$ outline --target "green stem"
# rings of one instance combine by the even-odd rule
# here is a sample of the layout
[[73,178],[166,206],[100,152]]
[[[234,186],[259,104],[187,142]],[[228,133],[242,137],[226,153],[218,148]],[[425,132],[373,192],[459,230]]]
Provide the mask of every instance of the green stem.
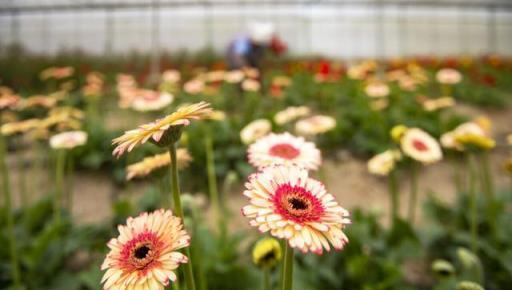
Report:
[[172,283],[172,289],[175,290],[180,290],[179,276],[177,280],[176,278],[176,281]]
[[478,222],[477,209],[476,182],[476,178],[477,178],[474,165],[473,157],[469,152],[467,155],[467,162],[469,173],[469,188],[470,210],[470,222],[471,244],[471,248],[472,252],[476,254],[478,249]]
[[[177,163],[176,143],[174,143],[169,147],[170,161],[170,171],[172,187],[172,192],[174,205],[174,209],[177,215],[182,221],[184,224],[184,215],[181,203],[179,181]],[[188,263],[184,265],[184,273],[186,285],[188,290],[194,290],[196,289],[194,280],[192,262],[192,258],[190,253],[190,249],[188,247],[183,250],[185,254],[189,259]]]
[[291,248],[287,242],[285,248],[285,253],[283,271],[282,280],[283,278],[282,285],[282,290],[291,290],[292,288],[293,276],[293,264],[294,252],[292,246]]
[[396,171],[392,170],[389,175],[388,180],[388,188],[390,196],[391,202],[391,225],[394,226],[396,221],[397,220],[399,216],[398,211],[399,213],[399,198],[397,182]]
[[454,179],[456,188],[456,192],[457,194],[461,194],[464,190],[464,178],[463,174],[464,172],[460,162],[458,158],[457,158],[452,161],[453,165],[454,173]]
[[18,160],[18,174],[19,174],[18,178],[19,186],[21,201],[21,206],[24,207],[28,205],[28,198],[26,182],[25,161],[24,154],[20,148],[22,147],[20,146],[19,145]]
[[208,133],[205,138],[206,156],[207,165],[208,185],[210,197],[213,207],[215,216],[216,216],[220,234],[224,238],[226,231],[226,227],[222,212],[220,199],[218,191],[217,180],[216,175],[214,153],[213,146],[213,142],[211,137]]
[[16,287],[21,287],[20,272],[17,252],[16,247],[16,241],[14,231],[14,214],[12,208],[12,200],[9,181],[9,176],[7,167],[6,162],[6,144],[5,139],[3,134],[0,134],[0,168],[2,176],[2,181],[4,197],[4,203],[6,218],[7,229],[7,233],[9,244],[9,250],[11,269],[11,273],[13,282]]
[[270,274],[270,270],[267,268],[266,267],[263,271],[263,280],[264,290],[271,290]]
[[411,223],[411,224],[415,224],[414,223],[416,212],[416,204],[418,188],[418,165],[415,161],[411,166],[410,187],[410,192],[409,207],[408,216]]
[[68,184],[67,183],[66,194],[66,203],[68,212],[71,216],[73,208],[73,199],[74,179],[74,160],[71,156],[71,158],[67,158],[67,172],[66,177]]
[[63,192],[63,182],[65,167],[65,162],[66,154],[65,150],[59,149],[57,153],[55,182],[56,186],[54,196],[54,208],[53,206],[54,214],[54,219],[57,225],[59,224],[61,219],[61,200]]
[[482,172],[482,176],[484,187],[485,193],[491,202],[494,198],[494,184],[491,173],[490,166],[489,156],[488,152],[484,152],[481,154]]

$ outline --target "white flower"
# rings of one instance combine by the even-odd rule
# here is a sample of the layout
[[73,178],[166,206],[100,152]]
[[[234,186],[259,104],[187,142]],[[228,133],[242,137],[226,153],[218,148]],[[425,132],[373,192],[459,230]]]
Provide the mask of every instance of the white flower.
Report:
[[252,144],[248,150],[248,155],[249,163],[260,169],[270,165],[278,165],[282,164],[287,165],[295,165],[310,170],[317,170],[321,163],[321,154],[313,142],[307,142],[301,137],[296,137],[288,133],[278,134],[271,133]]
[[305,136],[311,136],[321,134],[331,130],[335,128],[336,124],[336,120],[330,116],[320,115],[316,115],[298,121],[295,125],[295,130],[298,135]]
[[294,107],[292,106],[276,113],[274,117],[274,121],[279,125],[283,125],[287,123],[295,120],[301,117],[304,117],[309,115],[311,111],[308,107],[304,106]]
[[242,129],[240,133],[240,137],[243,143],[245,144],[249,144],[266,135],[271,131],[271,126],[272,128],[270,121],[269,121],[265,119],[257,119],[247,125]]
[[164,92],[159,92],[148,90],[139,90],[139,94],[134,99],[132,102],[132,107],[134,110],[143,112],[148,111],[155,111],[162,110],[173,102],[174,98],[171,94]]
[[371,173],[376,175],[387,176],[395,167],[396,161],[400,160],[401,156],[400,152],[396,150],[388,150],[376,155],[369,160],[367,164],[368,170]]
[[82,145],[86,144],[88,137],[87,133],[83,131],[69,131],[61,133],[55,135],[50,138],[50,147],[54,149],[72,149],[78,146],[82,146]]
[[442,160],[442,152],[438,142],[434,138],[424,131],[418,128],[411,128],[406,130],[400,140],[401,147],[404,154],[408,156],[417,161],[427,164],[436,162]]

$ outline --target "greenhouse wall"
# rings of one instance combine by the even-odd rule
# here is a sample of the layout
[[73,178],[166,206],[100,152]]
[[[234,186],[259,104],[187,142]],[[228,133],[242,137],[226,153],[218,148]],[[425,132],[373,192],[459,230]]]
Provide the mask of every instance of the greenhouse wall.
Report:
[[112,53],[148,52],[154,49],[159,51],[198,50],[210,46],[220,53],[233,37],[244,32],[248,23],[255,21],[267,21],[275,23],[278,33],[287,43],[291,53],[298,55],[319,54],[334,57],[350,58],[365,57],[385,57],[434,54],[439,55],[469,54],[476,55],[488,53],[512,54],[512,9],[488,9],[470,6],[433,6],[363,5],[253,5],[236,6],[196,5],[192,6],[131,8],[41,10],[0,10],[0,45],[20,44],[32,52],[54,54],[65,49],[77,49],[96,54]]

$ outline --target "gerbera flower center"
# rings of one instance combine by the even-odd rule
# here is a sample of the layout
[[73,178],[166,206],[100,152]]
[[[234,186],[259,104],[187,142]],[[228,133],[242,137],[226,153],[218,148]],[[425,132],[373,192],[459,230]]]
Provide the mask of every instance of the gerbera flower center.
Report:
[[291,220],[297,223],[302,224],[307,222],[318,221],[324,212],[324,209],[321,203],[310,191],[303,187],[297,185],[292,187],[290,184],[285,184],[278,187],[274,196],[273,201],[275,205],[275,211],[286,219]]
[[413,140],[412,144],[415,149],[419,151],[427,151],[428,149],[427,145],[423,142],[423,141],[417,139]]
[[150,249],[149,245],[142,245],[134,251],[134,257],[138,259],[145,259],[150,251]]
[[289,144],[285,143],[281,143],[275,145],[271,147],[269,151],[270,155],[286,159],[293,159],[297,157],[300,153],[300,150]]

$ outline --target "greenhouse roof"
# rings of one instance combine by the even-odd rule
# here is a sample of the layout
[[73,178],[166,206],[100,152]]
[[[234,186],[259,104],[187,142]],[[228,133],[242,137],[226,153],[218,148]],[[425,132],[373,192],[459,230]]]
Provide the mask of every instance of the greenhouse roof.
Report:
[[61,10],[84,9],[106,9],[111,8],[115,9],[126,8],[141,8],[155,6],[169,7],[176,6],[191,6],[214,5],[222,6],[237,5],[376,5],[435,6],[454,6],[465,7],[469,6],[478,7],[512,8],[512,1],[500,0],[4,0],[0,2],[0,11],[18,11]]

